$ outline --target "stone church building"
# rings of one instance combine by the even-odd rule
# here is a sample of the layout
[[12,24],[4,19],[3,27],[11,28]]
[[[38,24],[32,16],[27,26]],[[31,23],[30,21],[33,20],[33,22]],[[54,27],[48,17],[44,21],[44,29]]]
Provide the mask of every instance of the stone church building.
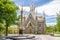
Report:
[[[35,34],[35,33],[42,34],[45,33],[45,29],[46,29],[46,23],[45,23],[45,13],[43,12],[43,16],[37,16],[37,12],[35,11],[35,6],[33,4],[30,6],[30,11],[28,17],[24,17],[19,20],[21,24],[20,25],[19,29],[23,29],[23,33],[25,33],[25,34]],[[22,14],[24,13],[22,12],[23,10],[21,11]],[[24,16],[22,15],[22,16]],[[23,8],[22,9],[23,9]]]

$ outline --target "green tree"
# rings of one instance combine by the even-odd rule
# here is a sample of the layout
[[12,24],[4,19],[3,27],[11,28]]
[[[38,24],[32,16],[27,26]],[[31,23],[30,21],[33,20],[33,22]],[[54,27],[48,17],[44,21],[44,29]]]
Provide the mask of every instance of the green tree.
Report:
[[60,14],[57,14],[57,31],[60,32]]
[[0,22],[6,21],[5,22],[6,26],[5,24],[6,28],[6,37],[8,33],[8,27],[15,22],[17,14],[16,16],[16,10],[18,9],[16,5],[14,4],[15,3],[9,0],[0,0],[0,16],[1,20],[0,18],[1,21]]
[[2,36],[2,33],[5,28],[3,24],[1,22],[0,25],[0,36]]
[[50,26],[46,27],[46,33],[52,33],[53,31],[53,26]]

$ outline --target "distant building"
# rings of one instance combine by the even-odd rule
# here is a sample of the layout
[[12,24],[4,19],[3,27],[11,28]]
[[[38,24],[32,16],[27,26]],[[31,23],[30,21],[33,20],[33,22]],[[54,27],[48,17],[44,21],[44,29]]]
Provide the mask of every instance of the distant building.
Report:
[[27,34],[31,34],[40,33],[38,34],[43,33],[45,33],[46,26],[45,19],[45,13],[43,11],[43,16],[37,16],[37,12],[35,10],[35,6],[32,4],[30,7],[30,11],[28,17],[26,18],[27,17],[22,18],[22,21],[20,18],[20,22],[22,22],[20,25],[20,29],[24,29],[24,31],[23,32]]

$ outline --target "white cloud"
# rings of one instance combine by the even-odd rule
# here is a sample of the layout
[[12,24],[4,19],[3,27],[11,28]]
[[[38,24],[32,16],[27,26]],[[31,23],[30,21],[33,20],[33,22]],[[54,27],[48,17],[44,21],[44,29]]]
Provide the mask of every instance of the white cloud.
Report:
[[44,10],[46,14],[49,15],[55,15],[57,14],[55,13],[60,11],[60,0],[55,0],[51,2],[42,6],[36,8],[38,13],[42,13]]
[[[51,16],[52,15],[56,15],[56,13],[60,11],[60,0],[55,0],[51,2],[42,6],[36,7],[37,13],[43,13],[44,10],[46,14],[47,15]],[[24,5],[23,9],[28,12],[29,12],[30,8],[29,6],[25,7]],[[21,6],[18,7],[21,8]]]
[[23,6],[24,10],[29,12],[30,10],[30,8],[28,7],[24,7]]
[[56,22],[49,22],[51,23],[47,23],[46,22],[47,26],[52,26],[56,25]]

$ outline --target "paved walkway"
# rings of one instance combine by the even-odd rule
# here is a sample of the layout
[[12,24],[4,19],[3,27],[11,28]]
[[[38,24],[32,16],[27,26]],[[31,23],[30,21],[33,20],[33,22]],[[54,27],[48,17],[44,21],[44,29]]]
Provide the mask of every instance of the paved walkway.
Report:
[[[55,37],[48,35],[35,35],[36,39],[34,40],[60,40],[60,37]],[[11,36],[14,34],[10,35]],[[32,35],[33,35],[33,34],[32,33]],[[1,39],[0,38],[0,40],[1,40]]]
[[60,37],[55,37],[48,35],[36,35],[37,40],[60,40]]

